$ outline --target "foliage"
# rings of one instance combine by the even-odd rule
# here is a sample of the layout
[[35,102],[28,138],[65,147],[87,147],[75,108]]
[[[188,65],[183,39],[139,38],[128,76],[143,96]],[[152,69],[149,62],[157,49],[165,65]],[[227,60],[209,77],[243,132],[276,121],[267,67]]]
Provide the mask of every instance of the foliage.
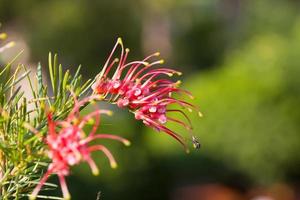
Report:
[[[44,153],[44,147],[43,136],[46,132],[46,114],[49,109],[55,111],[54,119],[60,119],[65,117],[72,108],[74,103],[70,91],[74,91],[77,97],[83,97],[90,85],[91,81],[83,82],[80,73],[79,75],[80,66],[73,77],[68,71],[63,72],[62,66],[58,64],[57,55],[52,56],[50,52],[49,57],[49,71],[51,83],[51,90],[43,81],[44,77],[40,63],[37,67],[37,72],[33,81],[30,75],[30,71],[23,65],[18,65],[15,70],[11,69],[13,64],[17,58],[3,67],[0,73],[1,82],[0,89],[0,104],[1,110],[0,131],[1,135],[0,146],[1,173],[1,194],[3,199],[8,199],[12,197],[17,199],[28,194],[37,183],[44,168],[48,166],[49,160]],[[28,79],[33,98],[28,100],[24,96],[24,92],[19,84],[24,79]],[[27,129],[28,123],[37,128],[42,135],[35,135]],[[56,185],[50,184],[46,184],[50,187],[54,187]]]

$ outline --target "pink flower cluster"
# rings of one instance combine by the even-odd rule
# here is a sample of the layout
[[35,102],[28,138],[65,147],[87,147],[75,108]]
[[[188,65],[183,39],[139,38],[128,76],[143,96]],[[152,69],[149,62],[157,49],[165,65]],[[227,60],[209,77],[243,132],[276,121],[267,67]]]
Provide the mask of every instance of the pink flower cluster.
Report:
[[[169,105],[177,104],[182,108],[186,108],[190,111],[195,110],[201,115],[197,107],[183,100],[175,98],[173,94],[185,94],[191,98],[193,98],[192,94],[185,90],[178,88],[181,82],[179,81],[174,82],[166,77],[170,77],[174,75],[181,75],[181,72],[167,68],[154,68],[155,65],[163,64],[164,60],[161,60],[150,62],[152,58],[159,56],[159,53],[155,53],[147,57],[141,61],[134,61],[126,63],[129,49],[124,49],[122,40],[119,38],[107,60],[102,70],[98,75],[94,84],[92,87],[94,93],[102,95],[103,99],[116,104],[122,108],[127,107],[130,111],[134,113],[136,119],[142,120],[145,125],[152,127],[159,131],[163,131],[176,139],[185,147],[186,147],[185,141],[183,137],[166,127],[165,125],[168,121],[178,123],[191,132],[192,127],[189,119],[183,109],[168,109]],[[176,112],[181,114],[187,120],[184,121],[167,116],[168,112]],[[112,59],[118,46],[121,46],[121,54],[119,58]],[[195,147],[201,146],[194,136],[191,137]]]
[[[107,134],[95,134],[99,124],[101,114],[111,115],[111,111],[98,109],[80,119],[79,112],[80,107],[89,102],[98,98],[95,96],[91,96],[81,101],[77,101],[76,98],[74,107],[65,121],[54,121],[52,112],[48,114],[48,133],[45,139],[45,141],[48,146],[48,156],[52,161],[47,171],[31,194],[30,198],[35,199],[39,191],[51,174],[57,174],[60,182],[63,195],[65,199],[70,199],[70,195],[66,184],[65,177],[69,175],[70,171],[70,167],[85,161],[88,163],[94,175],[98,175],[99,171],[91,156],[92,151],[101,151],[106,155],[110,162],[111,168],[116,168],[117,166],[116,162],[110,151],[104,146],[100,144],[89,146],[88,143],[96,139],[111,139],[120,141],[126,145],[130,145],[129,141],[118,136]],[[95,118],[95,122],[91,131],[88,135],[84,132],[83,127],[93,118]],[[39,133],[36,131],[31,128],[32,132]]]

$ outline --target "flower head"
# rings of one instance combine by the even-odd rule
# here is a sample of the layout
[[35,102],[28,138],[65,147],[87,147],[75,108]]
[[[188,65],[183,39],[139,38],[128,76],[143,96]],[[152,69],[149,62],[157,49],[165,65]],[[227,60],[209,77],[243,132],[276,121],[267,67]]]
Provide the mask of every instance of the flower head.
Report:
[[[157,60],[150,62],[161,54],[155,53],[140,61],[126,62],[129,51],[130,50],[124,47],[121,39],[119,38],[107,60],[102,70],[98,75],[95,82],[92,87],[94,93],[102,95],[102,98],[112,103],[116,103],[121,108],[127,107],[130,111],[134,113],[136,119],[142,120],[144,124],[153,128],[159,131],[162,131],[170,135],[180,142],[186,148],[186,144],[184,138],[180,135],[169,129],[166,125],[167,122],[174,122],[180,124],[190,132],[192,128],[190,121],[184,110],[185,107],[188,111],[196,110],[201,115],[197,107],[183,100],[175,98],[173,94],[184,94],[193,99],[192,93],[179,88],[180,81],[173,82],[170,78],[174,75],[181,75],[181,72],[167,68],[155,68],[156,65],[160,65],[165,62],[162,60]],[[176,112],[181,114],[186,120],[184,121],[167,116],[171,112]],[[118,46],[121,46],[121,53],[120,58],[112,59]],[[195,147],[201,146],[194,136],[191,137]],[[182,109],[170,109],[169,106],[175,104],[179,105]]]
[[[64,177],[69,175],[71,166],[76,165],[84,161],[88,163],[94,175],[98,175],[99,171],[90,154],[95,151],[102,151],[108,159],[112,168],[116,168],[117,166],[116,162],[110,151],[105,146],[98,144],[89,146],[88,143],[96,139],[111,139],[119,141],[126,145],[130,145],[129,141],[118,136],[107,134],[97,134],[95,133],[98,127],[100,120],[100,115],[102,114],[111,115],[111,111],[98,109],[81,118],[79,115],[79,110],[81,106],[97,98],[96,96],[91,96],[81,101],[77,101],[76,98],[74,107],[68,116],[65,121],[57,121],[53,119],[53,113],[48,113],[48,133],[45,139],[45,141],[48,146],[48,150],[47,152],[48,156],[52,161],[47,171],[38,184],[31,195],[31,199],[35,199],[38,193],[43,185],[51,174],[57,174],[59,178],[60,183],[64,198],[69,200],[70,196]],[[83,127],[93,118],[95,118],[95,122],[91,131],[88,135],[84,132]],[[34,132],[38,131],[33,130]]]

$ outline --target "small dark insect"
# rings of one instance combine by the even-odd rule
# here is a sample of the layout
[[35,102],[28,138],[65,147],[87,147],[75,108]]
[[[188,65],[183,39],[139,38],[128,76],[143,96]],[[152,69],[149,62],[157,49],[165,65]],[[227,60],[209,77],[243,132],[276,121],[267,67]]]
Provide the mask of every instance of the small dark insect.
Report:
[[194,148],[196,149],[200,149],[201,147],[201,145],[197,138],[194,136],[192,136],[192,140]]

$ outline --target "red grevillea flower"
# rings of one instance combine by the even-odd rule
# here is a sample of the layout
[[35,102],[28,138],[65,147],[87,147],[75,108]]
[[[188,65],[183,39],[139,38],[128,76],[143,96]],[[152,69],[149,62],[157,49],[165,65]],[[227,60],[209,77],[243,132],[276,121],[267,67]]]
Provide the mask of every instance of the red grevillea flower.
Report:
[[[91,96],[80,101],[75,100],[75,105],[65,121],[54,121],[52,112],[48,114],[48,133],[45,139],[45,141],[48,146],[48,156],[52,161],[49,166],[47,171],[31,194],[30,198],[35,199],[39,191],[51,174],[58,174],[59,179],[64,199],[70,199],[70,195],[66,184],[65,177],[69,175],[71,166],[78,164],[81,162],[87,162],[91,169],[94,175],[98,175],[99,171],[90,154],[95,151],[102,151],[108,159],[112,168],[116,168],[117,166],[116,162],[110,151],[105,146],[98,144],[89,146],[88,143],[96,139],[110,139],[119,141],[128,146],[131,142],[121,137],[108,134],[97,134],[95,133],[98,127],[100,120],[100,115],[102,114],[111,115],[111,111],[98,109],[81,118],[80,119],[79,112],[80,107],[89,102],[98,98],[95,96]],[[83,131],[83,127],[93,118],[95,118],[95,122],[91,131],[88,135]],[[39,133],[35,130],[28,128],[34,132]]]
[[[190,132],[193,129],[189,118],[184,111],[184,107],[189,111],[195,110],[202,116],[197,107],[185,101],[174,97],[175,93],[180,94],[184,94],[193,99],[192,93],[179,88],[180,81],[174,82],[168,78],[174,75],[181,75],[181,72],[167,68],[155,68],[153,67],[164,63],[164,60],[149,61],[159,56],[159,53],[155,53],[140,61],[126,62],[129,51],[129,49],[124,49],[124,47],[121,39],[119,37],[101,72],[97,75],[96,80],[92,87],[94,93],[102,95],[102,98],[112,103],[116,103],[120,108],[127,107],[132,112],[134,113],[136,119],[144,121],[143,123],[159,131],[162,131],[170,135],[182,144],[187,150],[185,141],[182,136],[167,128],[166,122],[174,122],[180,124]],[[182,115],[185,119],[185,121],[170,117],[166,114],[172,112],[176,112]],[[121,46],[121,54],[119,58],[113,58],[113,57],[118,46]],[[199,149],[200,145],[195,136],[192,136],[193,146]],[[168,109],[169,105],[173,105],[175,104],[179,105],[183,109]]]

